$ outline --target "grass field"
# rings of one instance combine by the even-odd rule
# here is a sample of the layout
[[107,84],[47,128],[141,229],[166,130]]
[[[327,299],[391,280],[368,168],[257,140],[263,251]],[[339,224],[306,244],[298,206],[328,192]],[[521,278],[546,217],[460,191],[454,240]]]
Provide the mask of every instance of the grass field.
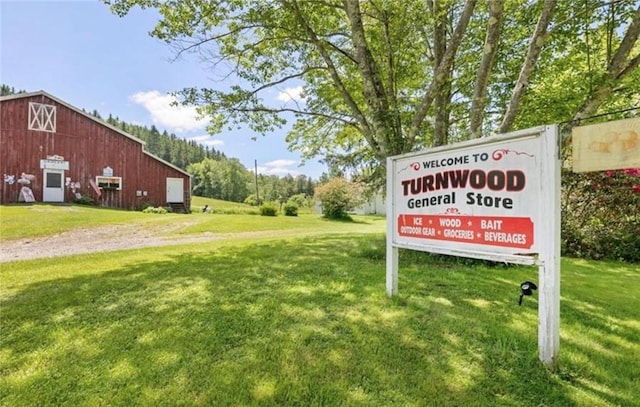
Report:
[[[400,295],[390,300],[385,294],[384,221],[358,217],[354,223],[331,223],[311,214],[296,218],[206,214],[157,215],[101,210],[99,222],[168,222],[186,218],[196,220],[186,234],[217,226],[222,232],[251,227],[273,228],[275,237],[225,240],[207,243],[1,264],[0,397],[1,406],[538,406],[639,406],[640,372],[640,269],[639,265],[562,259],[561,347],[559,369],[551,373],[537,359],[537,296],[526,297],[522,306],[517,305],[519,282],[537,278],[536,268],[479,265],[448,261],[418,253],[401,252]],[[72,211],[43,206],[38,210],[0,206],[2,236],[18,236],[15,227],[46,218],[54,230],[94,222],[94,208],[71,207]]]

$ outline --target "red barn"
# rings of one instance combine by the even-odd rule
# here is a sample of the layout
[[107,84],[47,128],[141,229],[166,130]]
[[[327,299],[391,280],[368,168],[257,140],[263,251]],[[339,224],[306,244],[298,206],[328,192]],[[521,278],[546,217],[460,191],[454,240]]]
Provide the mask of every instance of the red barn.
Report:
[[77,199],[88,196],[92,197],[97,205],[110,208],[135,209],[145,205],[159,207],[172,206],[176,210],[183,210],[190,207],[190,174],[144,150],[143,141],[82,111],[43,91],[0,97],[0,170],[3,176],[0,193],[0,205],[15,202],[72,202]]

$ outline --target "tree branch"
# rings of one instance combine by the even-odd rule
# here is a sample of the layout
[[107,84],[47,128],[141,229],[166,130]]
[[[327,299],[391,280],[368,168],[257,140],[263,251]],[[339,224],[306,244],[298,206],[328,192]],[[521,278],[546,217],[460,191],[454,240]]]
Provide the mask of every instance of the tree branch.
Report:
[[554,12],[557,0],[545,0],[541,13],[538,19],[534,33],[529,44],[529,49],[524,61],[517,81],[514,87],[509,105],[499,128],[499,133],[505,133],[509,131],[515,120],[523,96],[529,80],[547,37],[547,29]]
[[597,89],[592,93],[573,117],[573,123],[592,115],[609,96],[613,93],[615,80],[619,80],[634,70],[640,63],[640,55],[637,55],[626,64],[625,63],[637,42],[640,35],[640,6],[636,10],[621,43],[608,66],[605,74]]
[[326,118],[328,120],[340,122],[346,125],[353,126],[356,124],[353,120],[349,120],[343,117],[351,118],[345,114],[344,117],[335,115],[331,115],[319,112],[289,108],[270,108],[263,106],[255,106],[257,107],[245,108],[241,108],[241,107],[229,109],[236,112],[245,113],[255,113],[257,112],[273,114],[286,113],[292,113],[298,115],[318,117]]
[[327,51],[324,47],[322,42],[308,23],[302,14],[299,8],[296,0],[289,1],[285,0],[280,0],[284,5],[290,7],[299,23],[307,34],[326,65],[334,84],[344,99],[347,105],[352,112],[354,117],[361,127],[361,131],[363,135],[374,149],[377,149],[377,143],[372,135],[372,131],[366,117],[360,109],[342,81],[336,67]]
[[620,71],[620,72],[617,76],[616,74],[616,79],[621,79],[628,75],[631,71],[637,68],[640,64],[640,54],[638,54],[630,60],[626,67]]

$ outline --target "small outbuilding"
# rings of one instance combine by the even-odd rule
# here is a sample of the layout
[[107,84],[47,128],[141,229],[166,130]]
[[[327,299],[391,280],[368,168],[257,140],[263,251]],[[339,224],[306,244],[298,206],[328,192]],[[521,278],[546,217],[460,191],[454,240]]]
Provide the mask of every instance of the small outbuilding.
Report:
[[176,211],[187,212],[190,207],[191,193],[190,175],[183,170],[145,151],[143,141],[43,91],[0,96],[0,169],[3,175],[0,193],[0,204],[27,202],[67,203],[82,200],[92,200],[97,206],[125,209],[136,209],[144,206],[171,207]]

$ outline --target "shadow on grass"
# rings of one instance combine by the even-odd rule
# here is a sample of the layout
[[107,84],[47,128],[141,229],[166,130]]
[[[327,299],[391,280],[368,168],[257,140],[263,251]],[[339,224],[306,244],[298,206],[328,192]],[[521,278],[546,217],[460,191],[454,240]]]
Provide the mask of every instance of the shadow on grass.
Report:
[[[548,371],[537,360],[537,302],[529,297],[521,308],[517,306],[517,283],[538,271],[530,268],[450,268],[445,270],[415,263],[403,265],[400,276],[401,296],[390,300],[385,296],[384,261],[379,259],[379,241],[355,237],[351,242],[335,237],[291,242],[258,243],[249,247],[229,247],[203,255],[177,255],[166,261],[134,264],[94,275],[35,283],[4,301],[2,317],[2,405],[84,405],[160,405],[423,406],[581,406],[570,393],[578,390],[603,403],[626,405],[632,390],[619,383],[621,391],[616,394],[615,379],[589,389],[589,381],[575,385]],[[605,352],[597,362],[598,375],[607,375],[617,356]],[[604,335],[605,329],[599,322],[588,327]],[[615,337],[633,339],[633,332],[622,332]],[[571,368],[577,371],[585,364],[572,361]],[[577,353],[582,345],[570,344]]]
[[346,214],[340,217],[334,217],[320,216],[320,220],[321,219],[327,222],[341,223],[352,224],[371,224],[376,221],[384,220],[384,217],[376,215],[354,215]]

